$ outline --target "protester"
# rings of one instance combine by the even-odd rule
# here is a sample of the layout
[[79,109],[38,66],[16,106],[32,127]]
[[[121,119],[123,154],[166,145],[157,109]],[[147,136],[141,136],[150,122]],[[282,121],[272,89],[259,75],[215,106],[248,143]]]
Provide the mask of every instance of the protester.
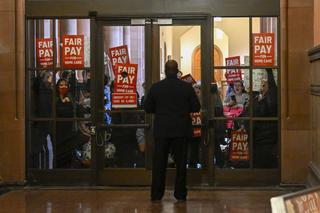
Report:
[[[253,160],[254,168],[276,168],[278,163],[277,149],[278,133],[278,121],[255,121],[253,127]],[[267,79],[261,79],[261,85],[259,94],[253,94],[253,117],[277,117],[278,105],[277,86],[274,78],[272,69],[268,68],[266,71],[267,75]]]

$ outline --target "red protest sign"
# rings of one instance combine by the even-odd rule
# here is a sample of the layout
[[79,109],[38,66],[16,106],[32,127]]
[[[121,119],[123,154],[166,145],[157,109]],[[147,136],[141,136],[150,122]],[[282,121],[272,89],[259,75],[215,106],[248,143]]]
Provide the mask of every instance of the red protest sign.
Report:
[[62,39],[63,44],[62,53],[62,59],[63,67],[72,69],[75,68],[83,68],[84,66],[84,36],[82,35],[64,35]]
[[[242,80],[242,76],[241,71],[240,69],[227,69],[226,72],[225,77],[226,75],[227,83],[229,84],[234,83],[232,82],[237,81]],[[229,57],[225,59],[226,65],[227,66],[240,66],[240,56],[236,56],[234,57]]]
[[136,85],[137,77],[138,65],[136,64],[118,64],[117,67],[116,74],[115,72],[114,91],[116,93],[136,93]]
[[253,45],[252,49],[253,53],[252,52],[253,64],[255,66],[273,66],[275,62],[274,57],[275,44],[274,39],[274,33],[254,33],[253,36]]
[[43,68],[49,68],[53,67],[53,38],[38,38],[37,40],[36,38],[36,43],[37,59],[38,65]]
[[137,93],[113,93],[112,96],[112,107],[115,108],[136,108],[137,106]]
[[239,130],[237,131],[232,131],[231,134],[230,153],[230,160],[237,161],[245,161],[249,160],[249,150],[248,135],[245,130]]
[[[192,123],[192,125],[201,125],[201,113],[199,112],[195,113],[191,113]],[[197,127],[196,127],[194,128],[193,129],[193,137],[200,137],[201,135],[201,128]]]
[[111,61],[113,70],[114,74],[115,73],[117,65],[118,64],[130,64],[129,56],[128,52],[128,48],[127,45],[121,45],[123,46],[112,47],[114,48],[109,48],[109,57]]
[[193,84],[191,85],[196,84],[196,82],[194,78],[193,78],[191,74],[187,74],[187,75],[181,77],[180,79],[184,81]]

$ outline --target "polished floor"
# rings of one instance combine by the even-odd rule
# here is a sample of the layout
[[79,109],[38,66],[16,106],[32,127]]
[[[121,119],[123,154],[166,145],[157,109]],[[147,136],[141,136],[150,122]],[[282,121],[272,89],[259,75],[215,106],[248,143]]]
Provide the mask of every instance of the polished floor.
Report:
[[65,188],[43,189],[30,188],[9,192],[0,196],[0,213],[35,213],[39,212],[44,213],[67,213],[71,212],[80,213],[94,213],[98,212],[115,213],[140,213],[149,212],[178,213],[188,212],[195,213],[216,212],[221,213],[230,212],[234,213],[259,212],[271,212],[270,201],[271,197],[280,195],[290,192],[285,190],[279,189],[217,189],[213,190],[199,189],[190,190],[188,196],[188,201],[180,203],[175,201],[172,190],[167,190],[164,198],[161,203],[151,203],[149,200],[149,190],[146,188],[87,188],[71,189]]

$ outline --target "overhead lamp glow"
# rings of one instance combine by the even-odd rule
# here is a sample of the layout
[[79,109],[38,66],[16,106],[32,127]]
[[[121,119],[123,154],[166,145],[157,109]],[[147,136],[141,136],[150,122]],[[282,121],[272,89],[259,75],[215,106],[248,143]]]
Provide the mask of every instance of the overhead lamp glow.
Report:
[[222,18],[220,17],[215,17],[214,20],[216,22],[221,22],[222,20]]
[[222,40],[223,38],[223,31],[219,29],[216,29],[215,32],[216,33],[216,37],[218,40]]

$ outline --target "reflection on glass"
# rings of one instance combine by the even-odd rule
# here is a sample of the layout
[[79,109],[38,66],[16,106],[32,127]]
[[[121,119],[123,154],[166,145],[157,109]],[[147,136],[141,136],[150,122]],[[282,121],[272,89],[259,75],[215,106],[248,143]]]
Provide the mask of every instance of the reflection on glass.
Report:
[[[249,66],[249,18],[220,18],[218,19],[214,19],[214,44],[217,51],[216,58],[219,58],[219,60],[214,59],[214,66],[228,66],[228,58],[235,57],[239,57],[240,61],[237,63],[233,64],[233,66]],[[229,66],[231,66],[230,62]]]
[[268,68],[266,69],[257,69],[253,70],[253,95],[252,93],[253,101],[253,117],[276,117],[278,114],[278,100],[277,77],[277,70],[273,70]]
[[278,164],[278,149],[277,151],[278,145],[278,121],[255,121],[253,124],[253,168],[276,168]]
[[30,146],[29,165],[30,168],[45,169],[52,169],[53,167],[53,143],[52,126],[53,126],[51,122],[46,121],[44,122],[31,122],[30,127],[31,125],[31,142]]

